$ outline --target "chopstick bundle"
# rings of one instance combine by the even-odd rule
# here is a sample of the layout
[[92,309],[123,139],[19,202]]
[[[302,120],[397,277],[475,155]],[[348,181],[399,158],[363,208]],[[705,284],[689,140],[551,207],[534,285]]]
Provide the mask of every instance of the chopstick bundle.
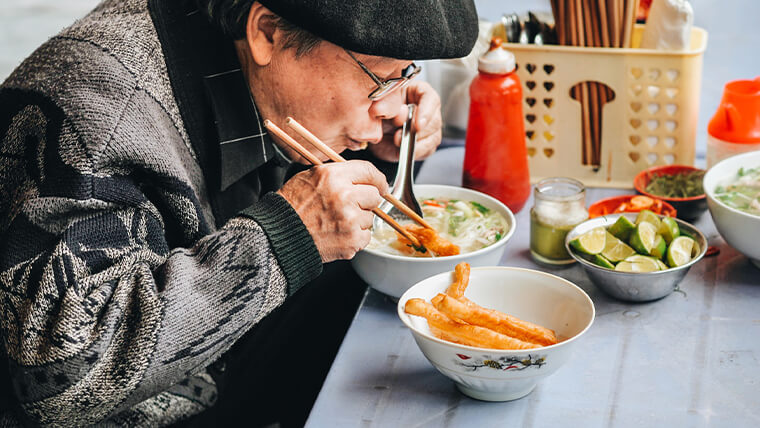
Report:
[[[632,34],[638,8],[639,0],[551,0],[559,44],[586,47],[608,47],[627,48],[631,47]],[[571,88],[571,97],[579,101],[581,105],[582,125],[582,163],[598,169],[601,165],[601,153],[602,109],[604,104],[614,98],[614,92],[607,86],[599,82],[584,81]]]
[[[268,130],[281,139],[281,140],[314,165],[322,165],[323,162],[271,121],[265,120],[264,125]],[[417,247],[421,247],[419,240],[387,214],[378,208],[374,208],[372,212],[379,217],[405,238]],[[314,141],[308,140],[316,147],[331,159],[337,162],[345,162],[345,159],[311,134],[311,133],[289,117],[286,122],[292,126],[291,121],[298,125],[304,131],[313,137]],[[415,215],[421,221],[423,226],[432,229],[431,226],[409,208],[395,198],[389,195],[383,195],[385,199],[392,203],[393,201],[388,199],[389,196],[399,204]],[[404,210],[397,206],[398,209]]]

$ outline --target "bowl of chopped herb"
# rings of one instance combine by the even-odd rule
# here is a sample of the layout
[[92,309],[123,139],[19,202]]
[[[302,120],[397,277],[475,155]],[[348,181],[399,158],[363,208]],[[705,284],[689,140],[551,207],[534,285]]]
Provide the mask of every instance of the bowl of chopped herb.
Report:
[[640,172],[634,179],[634,186],[638,193],[667,202],[677,210],[677,217],[689,221],[697,219],[706,211],[707,207],[706,197],[702,184],[705,171],[696,167],[684,165],[666,165],[653,167]]

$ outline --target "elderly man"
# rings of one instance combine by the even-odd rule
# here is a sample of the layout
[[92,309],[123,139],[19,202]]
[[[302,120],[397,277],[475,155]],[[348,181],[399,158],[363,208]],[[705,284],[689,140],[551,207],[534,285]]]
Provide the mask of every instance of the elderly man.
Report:
[[[371,212],[387,188],[386,178],[372,163],[361,160],[297,170],[306,161],[262,128],[264,118],[279,124],[292,115],[337,151],[368,149],[357,156],[380,161],[397,160],[398,130],[408,103],[417,103],[418,158],[432,153],[440,142],[439,100],[428,84],[411,80],[420,70],[412,60],[467,55],[477,35],[477,20],[472,0],[388,2],[383,1],[233,0],[107,0],[85,17],[40,47],[0,86],[0,339],[0,426],[22,424],[91,425],[168,425],[192,418],[203,425],[246,408],[248,425],[284,420],[271,408],[287,408],[289,397],[276,395],[272,378],[298,390],[316,354],[330,350],[298,348],[300,365],[285,365],[262,357],[291,342],[293,326],[313,325],[309,335],[320,335],[318,319],[291,323],[306,306],[327,305],[316,293],[324,263],[350,258],[370,241]],[[293,401],[296,413],[311,403]]]

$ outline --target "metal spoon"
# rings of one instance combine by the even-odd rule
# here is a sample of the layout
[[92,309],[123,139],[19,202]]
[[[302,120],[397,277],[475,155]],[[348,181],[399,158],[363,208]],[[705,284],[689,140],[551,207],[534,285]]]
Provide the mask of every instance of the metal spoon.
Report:
[[[412,131],[412,125],[416,106],[409,103],[407,120],[402,128],[402,134],[400,146],[400,152],[397,173],[393,184],[390,193],[410,208],[419,215],[422,216],[422,211],[413,191],[414,153],[416,138],[416,133]],[[401,219],[408,218],[402,212],[386,201],[381,204],[379,209],[388,214],[395,219]],[[380,219],[376,218],[376,222]]]

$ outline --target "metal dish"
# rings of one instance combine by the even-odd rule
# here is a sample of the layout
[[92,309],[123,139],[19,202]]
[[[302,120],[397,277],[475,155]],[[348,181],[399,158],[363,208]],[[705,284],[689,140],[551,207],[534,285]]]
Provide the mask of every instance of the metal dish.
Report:
[[682,266],[661,271],[640,273],[621,272],[599,266],[578,255],[570,246],[569,242],[576,237],[597,227],[609,227],[623,214],[631,220],[635,221],[637,214],[633,213],[620,214],[603,216],[588,220],[578,225],[567,234],[565,245],[571,256],[578,261],[594,284],[603,291],[611,296],[621,300],[637,302],[642,302],[656,300],[666,296],[675,290],[690,268],[704,256],[708,246],[706,238],[696,227],[679,219],[675,219],[681,231],[695,239],[701,248],[699,254],[688,263]]

